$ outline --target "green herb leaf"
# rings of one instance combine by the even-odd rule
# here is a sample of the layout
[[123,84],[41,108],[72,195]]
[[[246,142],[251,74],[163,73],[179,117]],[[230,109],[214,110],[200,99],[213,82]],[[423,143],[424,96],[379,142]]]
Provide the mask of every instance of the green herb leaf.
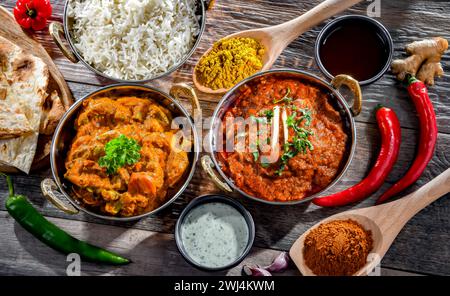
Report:
[[301,111],[303,115],[302,114],[301,120],[305,120],[305,125],[308,126],[311,124],[312,116],[312,112],[307,108],[303,108],[305,109],[300,109],[300,111]]
[[270,165],[270,163],[268,163],[262,162],[261,165],[261,167],[266,168],[268,168]]
[[273,109],[269,109],[271,110],[266,110],[264,113],[265,117],[266,115],[267,121],[271,121],[272,117],[273,119],[274,113]]
[[285,163],[281,164],[280,168],[277,170],[275,172],[276,175],[281,176],[283,171],[284,171],[286,165],[284,164]]
[[252,153],[253,157],[255,162],[258,161],[259,157],[259,152],[257,151],[253,152]]
[[273,104],[276,104],[282,102],[289,104],[290,103],[293,101],[293,98],[289,97],[291,91],[290,88],[287,88],[286,95],[285,93],[284,97],[278,100],[273,100]]
[[141,148],[138,144],[136,140],[127,137],[121,134],[120,136],[108,142],[105,146],[105,156],[101,157],[98,162],[101,167],[106,167],[107,171],[109,175],[116,173],[117,169],[126,165],[132,165],[139,161],[141,156],[139,152]]
[[306,153],[306,152],[308,148],[311,152],[313,150],[313,146],[311,142],[306,138],[305,137],[301,137],[295,136],[293,139],[293,145],[296,151],[297,150],[299,152]]
[[279,176],[281,176],[289,160],[294,157],[299,153],[305,154],[309,148],[310,152],[313,150],[313,146],[308,137],[314,133],[300,126],[303,120],[306,120],[305,125],[309,125],[311,121],[311,112],[307,109],[300,109],[303,115],[300,119],[297,119],[297,112],[293,111],[291,115],[287,117],[286,122],[287,126],[295,131],[295,135],[290,142],[286,142],[283,146],[283,153],[281,156],[281,164],[279,169],[275,173]]
[[296,124],[296,122],[297,112],[293,112],[290,116],[287,117],[286,122],[287,126],[290,127],[294,128]]

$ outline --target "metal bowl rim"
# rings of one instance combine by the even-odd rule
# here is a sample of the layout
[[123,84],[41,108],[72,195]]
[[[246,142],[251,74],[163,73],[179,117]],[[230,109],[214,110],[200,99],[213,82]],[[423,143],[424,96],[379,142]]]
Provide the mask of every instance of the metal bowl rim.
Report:
[[[175,201],[185,190],[192,179],[195,172],[199,156],[199,144],[197,131],[190,115],[184,107],[168,94],[158,89],[145,85],[130,83],[119,83],[102,87],[86,95],[77,101],[66,111],[56,127],[55,132],[52,139],[50,151],[50,163],[53,180],[55,181],[59,190],[64,196],[75,208],[95,217],[113,221],[130,221],[137,220],[156,213],[167,207]],[[126,217],[119,217],[103,215],[93,212],[78,204],[65,190],[56,175],[56,161],[55,157],[57,149],[55,143],[57,139],[65,128],[65,124],[74,114],[82,103],[82,102],[100,92],[119,87],[135,87],[145,89],[149,91],[159,93],[175,105],[177,109],[181,111],[189,120],[188,121],[193,132],[194,141],[193,150],[193,159],[189,174],[180,188],[172,197],[159,207],[151,211],[136,216]]]
[[[339,92],[338,90],[333,88],[330,84],[321,78],[315,75],[302,70],[286,68],[282,68],[278,69],[273,69],[257,73],[241,81],[226,93],[217,105],[214,111],[211,122],[211,126],[208,138],[208,146],[213,163],[220,175],[231,188],[247,198],[270,205],[282,205],[280,206],[294,205],[308,202],[317,197],[327,190],[332,188],[336,183],[340,181],[347,171],[353,159],[356,148],[356,140],[357,134],[355,121],[347,102]],[[266,75],[270,75],[276,73],[298,74],[306,76],[326,87],[330,92],[336,96],[341,103],[350,122],[351,137],[352,135],[350,150],[345,164],[336,178],[327,186],[320,191],[303,199],[283,202],[281,201],[271,201],[256,197],[249,194],[240,189],[223,171],[220,167],[215,155],[215,151],[213,143],[214,131],[215,123],[218,118],[218,114],[224,104],[234,92],[243,85],[256,78]]]
[[[189,264],[201,270],[210,271],[222,271],[234,267],[244,260],[253,246],[256,233],[254,220],[250,212],[238,201],[226,195],[219,193],[212,194],[207,194],[199,196],[192,200],[182,211],[177,221],[175,228],[175,239],[178,251]],[[184,221],[186,215],[196,207],[211,202],[217,202],[229,205],[236,209],[244,218],[248,227],[249,232],[247,245],[241,255],[233,262],[223,267],[208,267],[199,264],[189,257],[183,246],[181,235],[181,225]]]
[[187,61],[193,54],[197,48],[200,42],[205,30],[206,24],[206,12],[205,5],[203,0],[199,0],[201,6],[202,12],[202,19],[199,33],[195,42],[191,49],[181,61],[169,69],[165,72],[157,75],[153,77],[140,80],[128,80],[117,78],[107,75],[86,62],[82,56],[78,51],[74,45],[69,31],[68,24],[68,15],[67,11],[68,9],[68,5],[70,0],[66,0],[64,10],[63,21],[63,25],[65,37],[68,43],[73,54],[90,70],[100,76],[107,79],[114,81],[118,83],[144,83],[152,81],[169,75],[183,66]]
[[333,79],[334,77],[324,66],[320,57],[319,50],[320,44],[325,35],[329,33],[328,30],[333,26],[342,21],[350,19],[356,19],[369,22],[377,27],[383,34],[387,41],[387,46],[389,49],[389,55],[383,68],[375,75],[369,79],[359,82],[361,86],[365,86],[373,83],[377,81],[389,70],[391,62],[393,58],[394,51],[394,47],[393,40],[391,35],[385,26],[380,22],[370,17],[362,15],[346,15],[335,18],[325,25],[319,33],[316,39],[314,49],[315,61],[322,73],[330,79]]

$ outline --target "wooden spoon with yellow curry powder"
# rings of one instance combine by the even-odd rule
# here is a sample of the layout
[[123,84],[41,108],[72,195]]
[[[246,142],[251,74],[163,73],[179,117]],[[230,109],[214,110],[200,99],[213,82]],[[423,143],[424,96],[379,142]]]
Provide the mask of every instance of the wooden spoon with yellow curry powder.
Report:
[[[290,21],[274,26],[256,29],[242,31],[227,36],[218,41],[219,42],[233,38],[250,38],[255,40],[262,47],[262,51],[257,47],[253,58],[260,58],[259,65],[247,60],[242,66],[234,67],[229,64],[233,62],[232,58],[227,57],[228,63],[220,64],[221,62],[214,61],[209,65],[203,67],[208,69],[201,75],[198,71],[198,67],[204,58],[208,58],[208,54],[214,49],[214,46],[206,51],[193,71],[193,81],[198,90],[206,93],[215,94],[221,94],[226,92],[233,86],[243,79],[258,72],[270,69],[284,49],[294,40],[303,33],[327,19],[362,1],[363,0],[326,0],[302,15]],[[217,75],[222,75],[224,82],[210,83]],[[253,70],[247,68],[243,76],[242,67],[251,62]],[[241,50],[240,55],[246,55]],[[242,56],[238,58],[246,58]],[[211,85],[212,87],[206,86]]]

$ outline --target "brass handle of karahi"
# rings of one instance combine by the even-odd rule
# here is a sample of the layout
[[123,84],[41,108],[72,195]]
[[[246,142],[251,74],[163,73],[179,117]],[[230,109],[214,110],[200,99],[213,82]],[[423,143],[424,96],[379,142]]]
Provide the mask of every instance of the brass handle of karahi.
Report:
[[190,101],[191,103],[192,109],[192,113],[194,113],[196,109],[200,115],[201,109],[201,108],[198,97],[193,87],[192,87],[185,83],[179,83],[173,85],[170,90],[170,94],[171,96],[179,101],[181,99],[186,99]]
[[210,176],[211,179],[215,184],[218,187],[222,190],[229,193],[233,192],[229,185],[222,181],[220,179],[216,174],[213,169],[214,165],[210,156],[206,155],[204,155],[201,159],[201,164],[206,173]]
[[57,188],[56,184],[52,179],[48,178],[45,178],[41,183],[41,189],[43,194],[45,198],[49,201],[56,207],[64,212],[68,214],[76,214],[80,211],[79,210],[75,208],[72,204],[64,202],[57,196],[57,193],[61,194],[62,193],[57,192]]
[[362,107],[362,92],[358,81],[348,75],[341,74],[334,77],[334,78],[331,82],[331,83],[334,88],[338,89],[343,85],[347,86],[350,89],[354,96],[353,107],[352,105],[351,110],[353,114],[353,116],[357,116],[361,113]]
[[72,51],[65,46],[61,38],[61,34],[65,35],[64,34],[64,30],[63,25],[59,22],[51,22],[49,26],[49,33],[52,37],[54,41],[65,57],[74,63],[78,63],[79,60]]

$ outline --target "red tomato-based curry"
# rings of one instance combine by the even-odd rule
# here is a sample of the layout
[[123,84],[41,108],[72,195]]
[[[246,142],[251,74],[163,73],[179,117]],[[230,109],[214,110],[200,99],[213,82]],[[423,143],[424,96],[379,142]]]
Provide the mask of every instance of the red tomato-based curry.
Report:
[[[242,86],[233,105],[226,112],[223,118],[222,129],[224,141],[222,152],[216,152],[222,169],[241,190],[253,196],[270,201],[290,201],[302,199],[320,191],[326,187],[337,177],[347,158],[348,138],[341,115],[330,103],[330,94],[315,85],[291,78],[271,76],[257,79]],[[242,124],[246,124],[244,128],[245,148],[226,151],[225,142],[232,141],[236,145],[242,133]],[[224,122],[236,118],[245,118],[245,123],[236,120],[231,131]],[[257,123],[256,141],[252,137],[252,131],[249,126],[252,121]],[[268,127],[264,129],[258,128],[264,124]]]
[[[75,122],[76,135],[67,154],[65,165],[67,170],[64,177],[74,184],[73,191],[81,203],[87,207],[99,211],[104,214],[127,217],[142,214],[158,207],[166,201],[168,189],[175,186],[189,166],[189,161],[187,153],[178,149],[174,149],[173,142],[177,130],[171,129],[172,115],[170,111],[148,98],[132,97],[115,98],[105,97],[89,99],[83,102],[83,107]],[[135,148],[135,158],[122,166],[116,166],[114,172],[108,172],[107,168],[103,167],[101,159],[105,156],[107,143],[121,137],[126,139],[125,143]],[[120,163],[120,156],[112,154],[111,159]],[[115,147],[115,153],[123,152],[126,147]],[[121,141],[116,141],[116,146],[121,145]],[[122,154],[124,158],[131,157],[127,154]]]

